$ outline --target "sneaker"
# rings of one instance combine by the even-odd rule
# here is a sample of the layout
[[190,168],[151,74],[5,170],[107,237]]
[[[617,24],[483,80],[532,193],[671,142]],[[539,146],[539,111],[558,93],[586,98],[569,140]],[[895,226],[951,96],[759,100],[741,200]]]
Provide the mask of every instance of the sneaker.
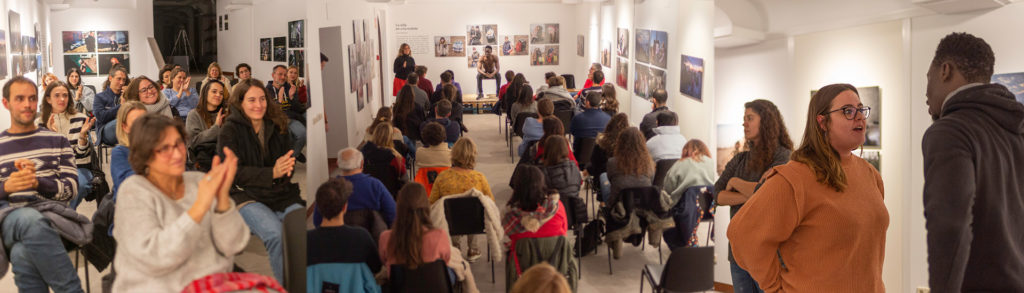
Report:
[[300,153],[295,157],[297,162],[305,164],[306,162],[306,157],[302,154]]
[[481,252],[477,249],[472,247],[469,251],[467,259],[470,262],[475,262],[482,256]]

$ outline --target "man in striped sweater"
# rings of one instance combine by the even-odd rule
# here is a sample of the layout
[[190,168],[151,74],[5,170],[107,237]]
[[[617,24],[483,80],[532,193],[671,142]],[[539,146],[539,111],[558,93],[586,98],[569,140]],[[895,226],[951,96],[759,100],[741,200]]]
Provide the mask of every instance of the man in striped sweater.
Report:
[[[47,217],[33,207],[40,201],[55,201],[65,203],[77,193],[77,170],[73,161],[74,157],[68,139],[59,134],[37,127],[34,122],[37,110],[38,98],[35,83],[21,76],[13,78],[4,85],[2,102],[11,115],[11,127],[0,134],[0,208],[1,212],[0,229],[4,250],[8,251],[16,284],[20,291],[32,292],[45,291],[49,288],[56,292],[82,292],[80,281],[57,232]],[[0,270],[0,277],[6,269],[5,263]]]

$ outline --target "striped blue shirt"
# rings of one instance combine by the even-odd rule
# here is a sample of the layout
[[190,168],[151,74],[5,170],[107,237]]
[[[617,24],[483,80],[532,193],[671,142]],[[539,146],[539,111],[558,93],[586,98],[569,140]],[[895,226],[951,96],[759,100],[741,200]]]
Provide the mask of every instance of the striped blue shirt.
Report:
[[[0,202],[8,202],[17,207],[39,200],[50,200],[66,202],[72,198],[77,192],[77,169],[74,163],[74,154],[67,138],[60,134],[41,128],[26,133],[12,134],[7,131],[0,133]],[[35,164],[38,186],[36,190],[27,190],[7,194],[2,188],[12,173],[18,170],[13,163],[20,159],[27,159]]]

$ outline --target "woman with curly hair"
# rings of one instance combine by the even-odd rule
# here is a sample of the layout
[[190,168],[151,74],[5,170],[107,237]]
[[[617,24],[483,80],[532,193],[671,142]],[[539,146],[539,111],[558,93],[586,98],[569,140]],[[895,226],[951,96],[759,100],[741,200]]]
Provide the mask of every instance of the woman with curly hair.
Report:
[[[731,205],[731,218],[735,216],[754,192],[755,186],[765,172],[771,168],[788,162],[793,145],[778,108],[769,100],[758,99],[745,104],[745,112],[743,117],[744,137],[747,150],[736,154],[728,163],[715,184],[715,201],[720,205]],[[734,287],[741,292],[755,292],[761,289],[747,272],[737,265],[730,248],[729,257]]]
[[[631,225],[635,221],[629,219],[635,215],[625,215],[621,217],[616,217],[611,210],[619,211],[623,210],[620,200],[620,192],[625,189],[651,186],[655,172],[655,165],[646,147],[644,136],[637,127],[630,127],[620,132],[613,152],[614,156],[607,163],[607,176],[610,183],[611,192],[605,202],[609,204],[606,218],[610,218],[609,222],[624,221],[630,223],[616,229],[609,224],[609,231],[605,240],[611,246],[614,258],[618,259],[621,254],[622,240],[626,237],[640,232],[639,225]],[[660,232],[650,234],[652,244],[660,242]]]

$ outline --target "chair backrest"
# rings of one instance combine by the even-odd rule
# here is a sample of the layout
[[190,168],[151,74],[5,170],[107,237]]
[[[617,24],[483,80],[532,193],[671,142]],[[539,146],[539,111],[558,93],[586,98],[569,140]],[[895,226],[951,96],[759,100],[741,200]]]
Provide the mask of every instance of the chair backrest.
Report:
[[523,127],[526,120],[530,118],[534,118],[534,119],[539,117],[537,113],[525,112],[527,113],[517,113],[516,117],[514,118],[513,125],[514,132],[516,136],[523,136]]
[[585,138],[575,137],[574,140],[573,152],[580,168],[583,169],[589,166],[596,142],[596,138],[589,137]]
[[708,246],[702,247],[682,247],[674,249],[671,253],[667,261],[660,277],[662,289],[669,292],[696,292],[713,290],[714,284],[714,247]]
[[[366,263],[321,263],[307,267],[306,272],[306,288],[311,292],[359,292],[380,291],[380,287],[374,280],[373,274]],[[356,282],[353,280],[359,280],[364,282]]]
[[390,265],[390,292],[452,292],[453,290],[448,276],[447,267],[443,260],[438,260],[431,263],[423,264],[415,269],[411,269],[400,265]]
[[557,118],[562,122],[564,129],[564,130],[568,135],[570,128],[570,124],[574,115],[574,111],[570,109],[571,110],[559,110],[554,113]]
[[573,74],[563,74],[561,75],[565,80],[565,87],[568,89],[575,89],[575,79]]
[[305,209],[297,209],[286,214],[282,223],[282,237],[284,256],[283,254],[284,270],[284,287],[290,292],[306,292],[306,253],[307,249],[306,242],[307,232],[305,220]]
[[634,209],[641,209],[648,210],[660,215],[667,214],[668,210],[660,203],[660,189],[654,186],[647,186],[645,187],[638,187],[621,189],[619,197],[627,213],[631,212]]
[[428,195],[430,193],[433,184],[438,174],[444,171],[449,169],[451,167],[424,167],[417,169],[414,181],[424,186]]
[[375,243],[379,240],[379,236],[381,233],[389,228],[380,213],[376,210],[364,209],[352,210],[346,212],[343,219],[345,224],[364,228],[370,233]]
[[664,159],[656,162],[656,170],[654,178],[652,184],[662,190],[664,180],[669,170],[678,160],[674,159]]
[[567,224],[570,230],[582,230],[582,225],[589,221],[586,211],[586,207],[583,199],[577,196],[565,195],[560,195],[560,200],[566,212]]
[[485,234],[485,213],[483,205],[478,198],[472,197],[460,197],[458,198],[450,198],[444,200],[444,211],[448,224],[449,234],[454,236],[461,235]]

